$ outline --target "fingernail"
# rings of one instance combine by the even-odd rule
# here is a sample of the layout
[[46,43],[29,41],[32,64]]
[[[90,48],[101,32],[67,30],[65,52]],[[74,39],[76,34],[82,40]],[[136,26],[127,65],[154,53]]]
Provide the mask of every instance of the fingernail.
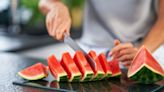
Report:
[[109,56],[110,56],[114,53],[111,52],[109,52]]

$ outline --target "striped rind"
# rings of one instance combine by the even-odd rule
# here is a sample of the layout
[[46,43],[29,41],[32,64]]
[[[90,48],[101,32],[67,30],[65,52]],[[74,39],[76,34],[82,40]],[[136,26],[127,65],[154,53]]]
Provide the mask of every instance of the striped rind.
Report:
[[[99,71],[95,74],[97,75],[95,75],[90,79],[93,80],[99,80],[103,78],[104,76],[104,72],[100,71]],[[102,74],[101,78],[98,78],[100,74],[101,76]]]
[[77,80],[80,80],[82,76],[81,73],[75,73],[77,74],[72,74],[68,81],[71,82],[73,81],[75,77],[79,76],[81,77]]
[[156,73],[155,73],[146,67],[144,67],[134,75],[130,77],[130,79],[135,80],[140,83],[151,84],[149,83],[154,83],[158,81],[163,79],[164,78],[160,75]]
[[66,73],[62,73],[57,75],[59,76],[56,78],[56,81],[59,81],[57,82],[62,81],[67,81],[65,80],[61,80],[61,77],[67,76],[67,74]]
[[141,67],[138,68],[135,72],[131,73],[128,72],[128,77],[130,77],[134,75],[139,71],[141,70],[141,68],[145,67],[152,71],[153,72],[162,76],[164,76],[164,74],[161,73],[154,69],[150,66],[144,63]]
[[[86,71],[84,76],[80,79],[80,82],[87,81],[89,81],[94,75],[95,74],[91,71]],[[90,76],[92,73],[92,76],[88,78],[89,74]],[[89,80],[86,80],[87,79]]]
[[[147,64],[147,62],[145,62],[145,59],[147,58],[143,58],[144,60],[143,59],[144,63],[134,71],[132,72],[128,71],[128,77],[130,77],[137,73],[141,68],[146,67],[150,70],[154,72],[155,73],[160,74],[158,75],[164,76],[164,71],[163,69],[162,73],[152,67]],[[144,47],[146,46],[142,46],[138,52],[137,53],[135,57],[134,56],[134,60],[133,60],[129,69],[131,69],[132,66],[133,68],[133,63],[135,59],[141,51],[143,49],[145,49],[148,53],[152,53],[147,49]],[[162,70],[162,66],[161,68],[160,63],[159,66]],[[155,60],[153,56],[151,57]],[[154,62],[158,63],[157,61]]]
[[28,76],[25,75],[20,72],[18,72],[18,75],[25,79],[30,80],[38,80],[43,78],[47,76],[43,73],[32,77]]

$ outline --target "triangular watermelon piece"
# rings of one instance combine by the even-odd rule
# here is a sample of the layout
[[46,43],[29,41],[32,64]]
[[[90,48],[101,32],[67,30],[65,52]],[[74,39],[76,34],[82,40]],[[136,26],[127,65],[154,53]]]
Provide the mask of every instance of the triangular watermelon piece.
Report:
[[47,67],[41,63],[36,63],[38,64],[35,64],[24,69],[18,72],[18,76],[19,75],[23,78],[29,80],[38,80],[48,76]]
[[144,47],[146,46],[142,46],[141,48],[136,55],[132,62],[128,71],[128,77],[139,82],[146,83],[153,83],[157,81],[162,79],[162,76],[164,76],[164,69],[162,69],[162,68],[159,64],[153,57],[149,51]]
[[121,70],[119,66],[119,61],[116,59],[114,59],[110,61],[109,60],[108,65],[109,65],[112,72],[112,77],[117,77],[121,75]]
[[72,82],[80,81],[81,77],[82,77],[81,73],[76,65],[74,61],[68,52],[64,53],[63,53],[62,57],[61,64],[67,73],[69,80],[69,82],[71,82],[74,81]]
[[82,75],[81,81],[89,81],[94,75],[94,74],[91,68],[84,55],[82,51],[76,51],[74,58],[74,60]]
[[110,67],[108,64],[106,57],[104,53],[101,53],[98,57],[101,65],[105,73],[104,79],[105,78],[106,79],[110,77],[112,74]]
[[68,77],[67,79],[67,74],[63,68],[60,63],[56,58],[54,55],[52,55],[48,57],[48,65],[51,73],[57,82],[58,81],[67,81]]
[[88,54],[95,62],[96,64],[96,68],[92,68],[92,69],[94,73],[94,77],[90,80],[99,80],[103,78],[105,74],[105,72],[104,72],[102,67],[101,66],[100,62],[96,54],[96,52],[91,50]]

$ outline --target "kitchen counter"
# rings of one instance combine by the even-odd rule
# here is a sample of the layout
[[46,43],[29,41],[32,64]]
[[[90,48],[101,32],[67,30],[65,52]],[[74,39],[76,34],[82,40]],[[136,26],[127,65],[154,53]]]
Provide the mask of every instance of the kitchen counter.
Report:
[[[0,31],[0,51],[7,52],[19,52],[32,49],[38,48],[54,44],[59,43],[60,43],[60,42],[54,39],[47,34],[41,35],[35,35],[23,34],[19,34],[1,33]],[[75,29],[72,28],[71,30],[71,34],[72,38],[76,39],[81,37],[82,30],[81,32],[80,28],[79,30]]]
[[[164,81],[161,81],[155,84],[151,84],[147,85],[143,84],[138,84],[131,81],[127,79],[125,75],[127,71],[123,71],[123,75],[121,76],[121,80],[117,79],[112,79],[101,81],[90,82],[78,83],[60,83],[53,81],[53,77],[51,75],[47,78],[43,79],[44,80],[26,82],[34,85],[38,85],[47,87],[56,88],[60,89],[60,88],[69,90],[73,90],[79,92],[149,92],[156,89],[160,87],[160,85],[164,85]],[[47,64],[46,60],[42,59],[30,58],[24,57],[20,55],[9,53],[0,53],[0,92],[45,92],[48,90],[38,89],[39,88],[24,87],[11,84],[15,81],[20,82],[25,81],[17,75],[17,72],[26,67],[34,64],[38,62],[43,62],[41,63]],[[161,90],[157,92],[164,92],[164,89],[161,89]],[[59,92],[61,91],[56,91]]]

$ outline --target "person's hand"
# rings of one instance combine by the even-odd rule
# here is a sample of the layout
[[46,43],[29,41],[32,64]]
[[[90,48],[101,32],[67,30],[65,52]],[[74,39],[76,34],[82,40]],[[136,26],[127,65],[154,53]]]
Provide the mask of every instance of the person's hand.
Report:
[[55,5],[54,9],[51,9],[48,13],[46,17],[46,24],[48,31],[49,35],[58,40],[63,40],[64,34],[65,33],[69,35],[70,34],[71,20],[68,9],[65,5],[60,2],[56,2]]
[[135,46],[131,43],[121,43],[117,41],[119,40],[115,40],[115,44],[116,42],[118,43],[114,45],[116,46],[111,50],[109,54],[112,58],[117,59],[127,68],[129,68],[129,67],[131,63],[131,62],[135,56],[138,50],[138,48],[134,47]]

